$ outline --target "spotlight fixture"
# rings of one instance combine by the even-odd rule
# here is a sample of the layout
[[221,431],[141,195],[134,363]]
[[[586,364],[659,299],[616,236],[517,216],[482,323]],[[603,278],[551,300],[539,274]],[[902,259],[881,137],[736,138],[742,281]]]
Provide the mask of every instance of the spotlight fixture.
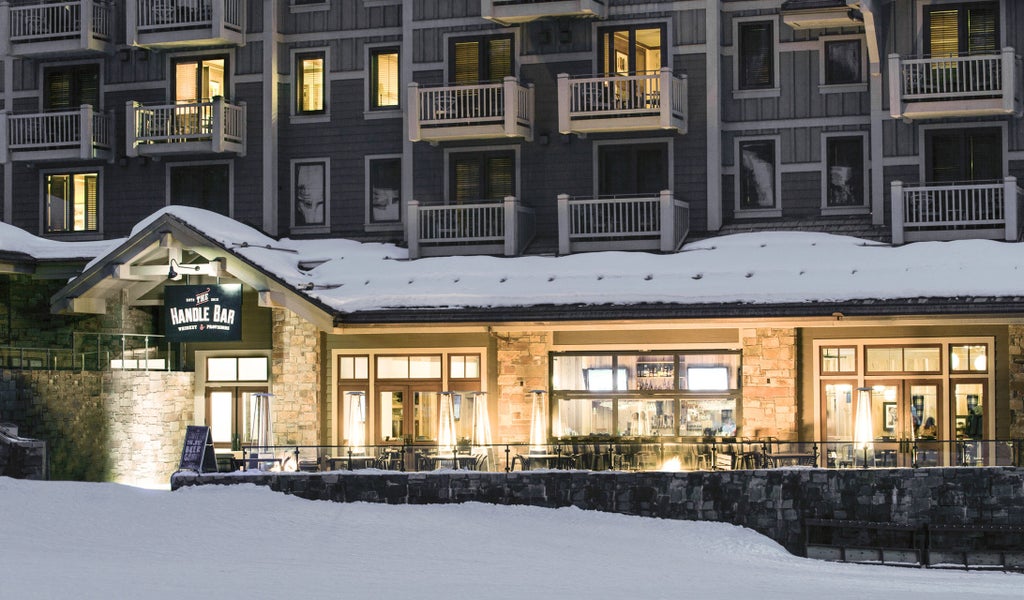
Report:
[[194,269],[197,273],[202,268],[198,265],[181,265],[177,260],[172,258],[169,264],[169,269],[167,278],[171,280],[178,278],[179,274],[175,269],[175,265],[180,269]]

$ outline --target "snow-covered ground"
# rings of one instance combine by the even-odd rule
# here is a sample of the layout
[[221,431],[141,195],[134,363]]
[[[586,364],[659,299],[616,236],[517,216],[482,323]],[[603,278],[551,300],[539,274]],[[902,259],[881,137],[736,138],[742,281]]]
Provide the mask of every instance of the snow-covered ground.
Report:
[[516,599],[692,599],[719,598],[800,599],[927,598],[931,600],[1024,599],[1024,575],[836,564],[794,557],[770,540],[744,528],[722,524],[660,520],[577,510],[495,506],[480,504],[413,506],[312,502],[248,485],[192,488],[171,492],[104,484],[21,481],[0,477],[0,598],[187,598]]

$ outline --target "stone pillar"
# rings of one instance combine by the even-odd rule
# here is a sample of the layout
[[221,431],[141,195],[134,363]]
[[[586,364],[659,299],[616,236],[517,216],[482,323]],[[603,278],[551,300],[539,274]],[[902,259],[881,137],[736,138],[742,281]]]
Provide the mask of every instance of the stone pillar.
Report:
[[741,408],[742,422],[740,434],[746,436],[773,436],[782,440],[797,440],[799,428],[797,404],[797,367],[796,330],[792,328],[741,329],[742,351],[742,393]]
[[321,356],[321,338],[319,328],[286,309],[274,309],[272,317],[272,376],[271,393],[275,395],[272,400],[272,409],[275,443],[279,445],[318,445],[321,441],[319,436],[321,411],[320,390]]
[[545,331],[504,334],[497,335],[498,401],[497,409],[498,413],[497,428],[494,434],[494,443],[529,442],[531,413],[531,400],[530,391],[537,389],[549,391],[548,354],[551,343],[551,334]]
[[1024,326],[1018,325],[1008,325],[1009,339],[1009,410],[1008,431],[1006,435],[1012,439],[1019,439],[1024,438]]

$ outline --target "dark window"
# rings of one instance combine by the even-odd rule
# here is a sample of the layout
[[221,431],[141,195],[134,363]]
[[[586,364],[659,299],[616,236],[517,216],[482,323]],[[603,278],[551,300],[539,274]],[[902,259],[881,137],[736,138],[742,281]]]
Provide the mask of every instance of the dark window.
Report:
[[738,49],[739,89],[758,89],[774,87],[774,57],[773,22],[744,22],[738,25]]
[[862,71],[862,51],[860,39],[826,41],[824,45],[825,59],[825,85],[835,85],[859,83],[863,82]]
[[369,164],[370,223],[394,223],[401,221],[401,202],[400,198],[401,184],[401,158],[385,158],[381,159],[372,159]]
[[229,165],[221,164],[217,165],[199,165],[177,166],[170,168],[171,192],[170,204],[175,205],[190,206],[204,209],[224,215],[229,217]]
[[827,206],[834,207],[863,206],[864,202],[863,138],[859,136],[853,137],[829,137],[826,143],[828,184],[827,189]]
[[327,222],[329,208],[328,197],[328,170],[326,162],[322,160],[317,161],[297,162],[293,164],[294,198],[294,209],[293,224],[298,227],[325,226]]
[[325,63],[324,52],[296,54],[295,78],[296,100],[296,114],[310,114],[323,113],[325,109],[324,103],[325,75],[324,69]]
[[505,77],[514,75],[513,37],[509,36],[490,36],[490,37],[470,39],[458,38],[450,40],[449,55],[449,78],[452,83],[463,84],[472,84],[480,82],[501,82]]
[[599,171],[599,185],[598,194],[603,196],[658,195],[661,190],[668,189],[668,171],[667,148],[665,144],[625,144],[600,146],[598,151]]
[[610,75],[623,75],[656,71],[666,64],[667,55],[663,52],[664,27],[660,26],[635,26],[628,28],[602,29],[600,33],[600,55],[601,72]]
[[45,229],[47,233],[91,232],[98,231],[98,173],[49,174],[45,176]]
[[924,17],[925,47],[928,54],[933,57],[955,56],[970,54],[993,54],[999,52],[999,2],[975,2],[974,3],[944,4],[927,8]]
[[500,200],[507,196],[515,196],[515,186],[514,153],[510,151],[493,151],[452,155],[450,160],[451,202],[456,204],[476,202],[482,200]]
[[73,109],[85,104],[95,107],[99,107],[99,66],[94,64],[53,68],[47,68],[44,72],[44,109],[50,110]]
[[739,208],[743,210],[770,209],[776,208],[776,149],[774,140],[754,140],[740,143],[739,148],[740,191]]
[[399,52],[398,48],[374,49],[370,55],[371,68],[370,79],[370,108],[375,109],[391,109],[399,107],[400,99]]
[[967,129],[931,130],[926,132],[927,171],[926,176],[928,181],[937,182],[995,180],[1003,178],[1002,138],[1000,130],[991,128]]

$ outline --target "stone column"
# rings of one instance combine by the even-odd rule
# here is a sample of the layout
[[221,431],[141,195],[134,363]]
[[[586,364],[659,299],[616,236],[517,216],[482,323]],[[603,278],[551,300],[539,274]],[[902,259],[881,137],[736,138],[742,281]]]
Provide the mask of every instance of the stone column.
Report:
[[274,309],[272,317],[272,382],[271,386],[275,443],[279,445],[318,445],[321,441],[319,436],[321,411],[320,390],[321,356],[321,337],[318,328],[287,309]]
[[551,334],[545,331],[504,334],[497,334],[498,388],[498,419],[494,439],[495,443],[528,442],[531,416],[531,391],[537,389],[549,391],[548,354],[551,343]]
[[1024,326],[1018,325],[1009,325],[1008,329],[1009,337],[1009,407],[1008,436],[1012,439],[1024,439]]
[[797,367],[796,330],[792,328],[741,329],[742,351],[742,393],[741,408],[742,427],[739,434],[746,436],[771,436],[785,440],[796,440],[799,431],[797,401]]

